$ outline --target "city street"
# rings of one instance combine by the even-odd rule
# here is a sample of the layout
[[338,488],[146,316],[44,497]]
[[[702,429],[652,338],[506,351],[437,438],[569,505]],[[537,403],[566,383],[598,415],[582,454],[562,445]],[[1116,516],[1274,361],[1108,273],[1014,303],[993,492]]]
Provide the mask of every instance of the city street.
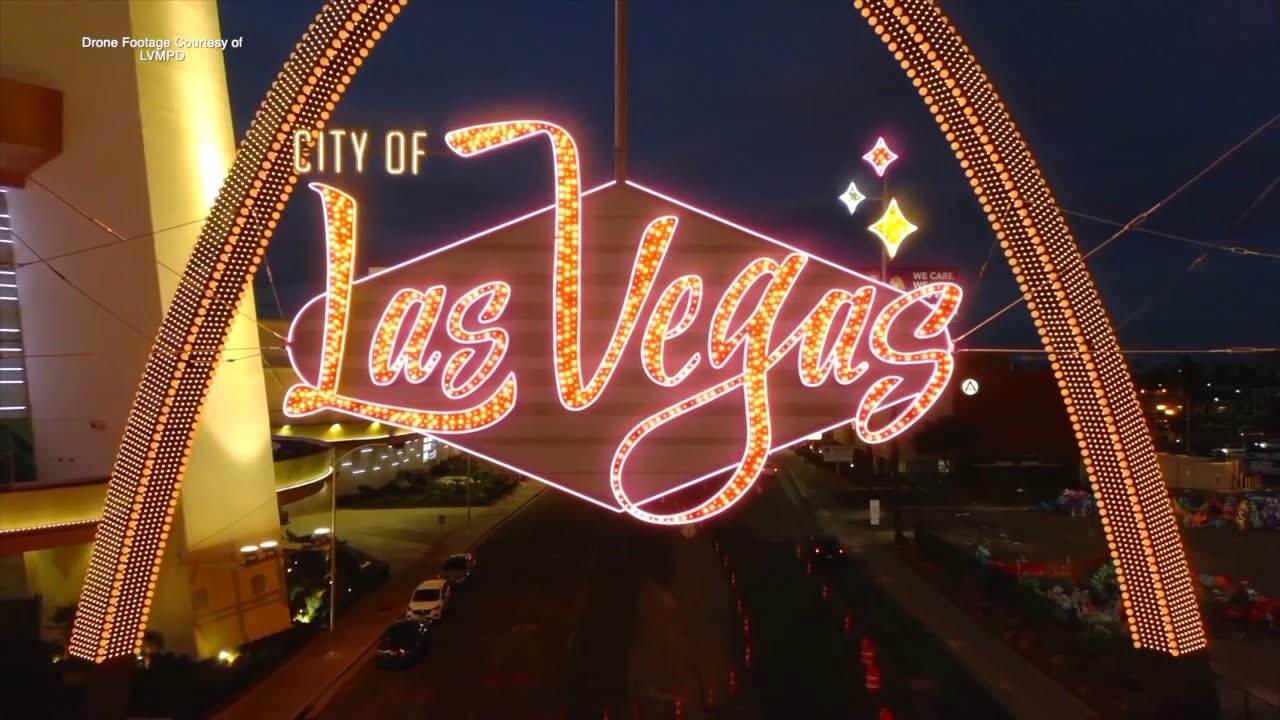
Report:
[[[655,527],[605,512],[557,492],[548,492],[494,533],[478,551],[480,566],[435,634],[425,661],[405,670],[379,670],[367,656],[319,713],[320,718],[419,718],[425,713],[452,718],[604,718],[700,718],[713,716],[757,720],[796,715],[818,718],[876,718],[884,705],[904,718],[942,718],[959,702],[994,719],[1004,715],[948,658],[939,645],[899,612],[867,607],[876,600],[852,566],[829,573],[833,597],[822,599],[818,576],[808,576],[794,549],[812,531],[803,515],[777,487],[743,501],[742,506],[685,540],[675,529]],[[857,634],[845,637],[841,623],[847,609],[893,648],[879,648],[885,690],[872,696],[865,691]],[[748,641],[737,606],[740,597],[750,626]],[[745,668],[748,642],[752,660]]]
[[625,716],[641,709],[646,717],[672,717],[677,699],[699,707],[708,687],[726,678],[731,657],[725,652],[737,629],[737,613],[726,581],[706,542],[685,540],[675,529],[648,526],[552,490],[495,532],[478,550],[479,567],[471,581],[455,596],[453,608],[434,632],[428,656],[419,665],[403,670],[379,670],[367,656],[319,715],[325,718],[422,718],[425,713],[446,718],[537,718]]
[[[765,717],[877,717],[882,707],[898,718],[943,719],[956,717],[960,707],[966,716],[997,720],[1010,716],[959,664],[943,645],[954,640],[935,635],[879,589],[859,562],[810,563],[797,557],[797,548],[820,529],[812,511],[795,494],[794,486],[780,477],[762,480],[761,492],[752,494],[723,518],[710,522],[731,557],[738,557],[739,585],[752,612],[753,650],[757,670],[749,676]],[[872,696],[866,692],[861,652],[863,637],[873,640],[875,662],[881,671],[880,690]],[[851,623],[847,638],[843,630],[846,619]]]

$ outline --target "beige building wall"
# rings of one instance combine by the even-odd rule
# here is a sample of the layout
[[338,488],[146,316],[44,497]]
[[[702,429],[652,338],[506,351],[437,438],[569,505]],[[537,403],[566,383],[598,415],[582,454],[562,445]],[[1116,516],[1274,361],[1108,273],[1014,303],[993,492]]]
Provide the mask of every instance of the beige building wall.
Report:
[[[201,224],[183,225],[206,215],[236,152],[222,51],[186,49],[184,62],[141,61],[138,49],[84,49],[81,38],[220,38],[217,3],[200,0],[79,1],[0,3],[0,74],[62,91],[64,102],[64,152],[34,175],[65,202],[33,183],[9,193],[13,230],[28,246],[16,248],[22,264],[18,280],[38,469],[42,485],[108,476],[147,354]],[[279,537],[266,398],[251,293],[235,325],[205,409],[186,478],[151,627],[164,634],[169,649],[210,654],[287,626],[289,619],[279,573],[272,573],[265,589],[240,577],[238,547]],[[29,573],[29,589],[36,592],[54,576],[42,570]],[[42,264],[37,260],[97,246],[101,247]],[[116,232],[109,233],[83,216],[96,218]],[[256,358],[243,362],[225,362],[245,355]]]

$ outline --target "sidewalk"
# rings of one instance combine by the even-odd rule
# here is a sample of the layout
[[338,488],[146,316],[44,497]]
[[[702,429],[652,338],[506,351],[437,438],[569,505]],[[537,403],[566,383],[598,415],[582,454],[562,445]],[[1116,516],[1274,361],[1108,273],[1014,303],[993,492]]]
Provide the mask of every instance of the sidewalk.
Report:
[[[816,513],[822,526],[839,537],[842,543],[861,559],[871,578],[906,611],[943,642],[948,651],[973,679],[982,685],[1011,716],[1020,720],[1081,720],[1097,717],[1084,703],[970,618],[894,555],[893,546],[892,516],[887,513],[879,527],[870,526],[869,519],[853,520],[843,513],[838,517],[820,509]],[[832,507],[829,496],[830,480],[799,458],[789,457],[784,463],[799,495],[815,508]]]
[[[334,690],[347,673],[376,642],[389,624],[403,613],[409,593],[425,577],[434,577],[441,563],[450,555],[477,547],[486,536],[543,492],[546,486],[535,481],[527,481],[493,506],[472,509],[472,530],[469,534],[462,523],[450,522],[421,545],[417,561],[393,568],[392,579],[359,601],[344,614],[339,615],[333,631],[319,634],[265,678],[213,715],[218,720],[291,720],[304,716],[321,698]],[[365,510],[360,513],[387,513],[395,510]]]

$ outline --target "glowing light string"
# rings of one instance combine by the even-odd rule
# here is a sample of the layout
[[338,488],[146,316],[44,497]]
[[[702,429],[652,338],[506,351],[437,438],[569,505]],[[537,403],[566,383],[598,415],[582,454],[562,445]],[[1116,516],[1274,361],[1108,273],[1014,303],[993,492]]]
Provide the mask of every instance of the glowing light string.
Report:
[[[517,397],[516,373],[510,372],[488,398],[470,408],[448,411],[427,411],[367,402],[341,395],[338,391],[341,365],[349,321],[354,271],[356,203],[349,195],[326,185],[315,183],[310,186],[321,196],[325,212],[328,265],[324,340],[316,384],[296,384],[285,394],[284,413],[290,417],[303,417],[330,409],[411,429],[442,434],[470,432],[497,424],[513,410]],[[433,356],[423,364],[402,353],[394,362],[387,359],[407,313],[408,306],[415,303],[421,307],[409,339],[409,352],[423,353],[439,310],[431,311],[434,294],[443,300],[444,292],[419,294],[398,292],[383,314],[370,354],[370,374],[376,382],[394,380],[393,370],[420,365],[411,373],[423,380],[440,358]],[[484,284],[463,296],[450,314],[450,328],[458,341],[473,342],[486,337],[492,344],[484,364],[461,388],[455,385],[458,373],[475,352],[467,347],[453,356],[441,378],[446,395],[455,399],[466,398],[490,378],[506,349],[506,331],[490,330],[474,333],[461,329],[461,312],[483,296],[490,298],[481,314],[481,320],[495,320],[505,307],[511,290],[503,282]]]
[[991,82],[953,25],[930,0],[855,0],[854,4],[911,80],[954,152],[1007,257],[1048,353],[1097,503],[1134,645],[1176,655],[1205,648],[1207,641],[1184,548],[1138,398],[1112,326],[1079,247],[1031,153]]

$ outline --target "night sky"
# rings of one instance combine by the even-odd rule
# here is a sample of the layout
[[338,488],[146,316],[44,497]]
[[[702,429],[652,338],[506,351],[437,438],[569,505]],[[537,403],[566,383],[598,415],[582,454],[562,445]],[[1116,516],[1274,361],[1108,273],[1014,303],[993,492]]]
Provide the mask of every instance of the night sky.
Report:
[[[1018,295],[1007,265],[956,161],[909,81],[848,0],[631,0],[631,179],[850,267],[879,267],[879,243],[863,229],[880,215],[868,202],[852,219],[836,197],[853,180],[871,190],[875,174],[859,159],[881,134],[902,157],[890,168],[895,198],[920,231],[908,239],[895,264],[956,266],[969,293],[957,328],[966,329]],[[950,0],[942,3],[999,89],[1065,209],[1125,223],[1173,190],[1280,111],[1280,5],[1272,0],[1116,3],[1109,0]],[[613,178],[613,2],[554,0],[439,2],[414,0],[372,54],[336,111],[332,127],[368,128],[375,146],[388,128],[428,129],[435,151],[418,177],[389,178],[378,166],[362,175],[320,176],[361,201],[362,267],[394,264],[551,202],[550,162],[545,143],[531,143],[472,161],[455,158],[443,146],[444,132],[475,123],[532,118],[554,121],[573,132],[583,157],[584,188]],[[1131,232],[1089,260],[1126,348],[1280,346],[1280,122],[1151,217],[1145,227],[1202,241],[1267,251],[1275,257],[1247,256]],[[224,37],[244,36],[243,48],[226,52],[236,132],[243,135],[265,91],[321,4],[307,0],[221,0]],[[319,204],[313,192],[299,191],[268,254],[285,316],[323,288],[323,257]],[[1038,346],[1028,314],[1020,307],[964,342],[963,346]],[[1107,238],[1115,228],[1069,215],[1069,223],[1086,250]],[[260,274],[259,311],[274,316],[277,302]]]

